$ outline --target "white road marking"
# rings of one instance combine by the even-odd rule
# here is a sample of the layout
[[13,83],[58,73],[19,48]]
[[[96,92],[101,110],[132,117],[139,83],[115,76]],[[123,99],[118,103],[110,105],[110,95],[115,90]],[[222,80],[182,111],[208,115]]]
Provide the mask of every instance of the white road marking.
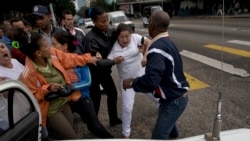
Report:
[[193,52],[185,50],[183,50],[179,53],[184,56],[200,62],[210,66],[218,69],[231,74],[236,75],[243,77],[248,77],[250,75],[246,70],[238,68],[234,68],[234,66],[230,64],[225,63],[214,59],[212,58],[207,57]]
[[235,40],[231,40],[226,42],[232,43],[244,45],[250,46],[250,42],[249,41]]

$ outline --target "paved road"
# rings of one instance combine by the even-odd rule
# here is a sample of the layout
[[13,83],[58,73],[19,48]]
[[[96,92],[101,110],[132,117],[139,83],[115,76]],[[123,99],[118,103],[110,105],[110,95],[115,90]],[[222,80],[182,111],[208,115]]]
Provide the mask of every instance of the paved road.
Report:
[[[211,132],[213,127],[213,122],[216,111],[216,103],[218,99],[219,92],[223,92],[222,115],[222,130],[226,130],[245,127],[246,128],[250,128],[250,120],[249,109],[250,105],[249,101],[250,97],[249,93],[250,89],[249,87],[250,77],[243,78],[226,72],[224,72],[193,59],[186,56],[182,56],[184,65],[184,69],[189,79],[189,81],[196,84],[192,85],[192,89],[189,93],[189,104],[183,115],[177,123],[180,131],[180,138],[202,134],[206,132]],[[191,51],[217,60],[222,60],[221,51],[217,51],[210,48],[206,48],[203,46],[211,43],[225,46],[230,48],[237,49],[236,52],[240,49],[250,53],[249,45],[239,45],[227,41],[235,39],[240,39],[245,40],[247,44],[249,41],[248,35],[250,34],[249,19],[239,19],[231,18],[226,20],[225,28],[218,27],[222,23],[220,18],[217,17],[209,20],[202,18],[189,20],[185,18],[172,19],[170,27],[170,34],[180,51],[185,50]],[[131,138],[150,139],[157,113],[157,109],[153,103],[144,94],[137,94],[134,109]],[[223,54],[225,62],[250,72],[249,58],[227,52]],[[108,126],[108,120],[106,106],[106,96],[103,94],[102,101],[101,112],[99,117],[107,129],[117,138],[121,138],[121,126],[117,126],[112,128]],[[84,132],[83,136],[89,138],[96,138],[88,132],[83,124],[80,124],[79,118],[76,117],[78,131]],[[135,19],[136,32],[146,36],[147,34],[147,29],[142,26],[140,19]],[[119,90],[118,79],[116,68],[114,66],[112,74]],[[220,32],[225,29],[226,34],[224,41]],[[120,94],[118,94],[118,104],[120,108]],[[203,83],[208,85],[199,85]]]

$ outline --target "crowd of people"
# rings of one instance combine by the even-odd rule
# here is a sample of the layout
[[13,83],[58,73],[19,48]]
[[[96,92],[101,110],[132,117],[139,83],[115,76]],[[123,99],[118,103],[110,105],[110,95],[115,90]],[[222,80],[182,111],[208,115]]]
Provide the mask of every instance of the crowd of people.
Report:
[[[130,27],[121,23],[116,30],[109,28],[108,14],[102,9],[93,7],[89,15],[95,25],[86,35],[83,30],[73,26],[74,15],[68,9],[62,12],[62,21],[63,25],[56,27],[51,23],[51,14],[48,8],[42,5],[36,5],[33,9],[33,15],[39,30],[34,30],[28,22],[22,18],[14,18],[4,21],[0,30],[0,81],[12,79],[21,81],[30,89],[39,104],[42,115],[42,140],[47,141],[54,139],[80,139],[79,134],[74,130],[73,123],[73,112],[78,113],[90,132],[94,134],[99,138],[115,138],[103,125],[98,117],[101,102],[102,88],[107,96],[107,106],[110,126],[122,125],[121,138],[130,138],[133,105],[136,92],[142,92],[159,105],[159,114],[152,135],[152,139],[165,139],[178,137],[178,131],[176,122],[186,107],[188,102],[188,93],[189,85],[184,75],[182,61],[177,49],[169,36],[167,31],[170,20],[169,15],[163,11],[156,12],[151,15],[148,28],[149,34],[153,39],[134,33]],[[119,118],[117,105],[118,93],[112,75],[112,69],[113,64],[117,66],[122,105],[121,114],[121,119]],[[6,125],[0,123],[0,130],[6,129]]]

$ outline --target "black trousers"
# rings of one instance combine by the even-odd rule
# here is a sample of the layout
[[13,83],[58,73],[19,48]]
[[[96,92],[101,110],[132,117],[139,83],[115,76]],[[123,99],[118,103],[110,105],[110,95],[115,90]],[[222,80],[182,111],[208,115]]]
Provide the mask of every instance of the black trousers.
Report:
[[70,104],[72,111],[78,113],[81,117],[82,119],[87,125],[88,130],[90,131],[100,138],[113,138],[113,137],[104,127],[100,122],[95,111],[92,99],[89,96],[89,98],[82,99],[84,98],[79,99],[77,102],[71,102]]
[[103,72],[99,70],[98,72],[97,69],[90,67],[91,72],[92,82],[90,88],[90,97],[92,98],[94,105],[96,113],[98,114],[101,100],[101,96],[100,85],[101,84],[107,96],[107,105],[109,117],[109,121],[110,123],[114,123],[118,119],[117,112],[117,92],[111,73],[104,71]]

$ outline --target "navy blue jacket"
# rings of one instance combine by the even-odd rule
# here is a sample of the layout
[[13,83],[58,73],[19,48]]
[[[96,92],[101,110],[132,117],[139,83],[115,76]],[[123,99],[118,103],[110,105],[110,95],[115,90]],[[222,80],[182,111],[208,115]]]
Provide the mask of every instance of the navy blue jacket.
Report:
[[152,44],[149,49],[147,57],[146,71],[144,75],[133,80],[133,84],[132,85],[133,89],[137,92],[149,93],[150,92],[154,94],[154,96],[169,100],[175,99],[180,97],[188,91],[189,87],[189,85],[184,75],[183,68],[182,60],[178,50],[175,45],[170,39],[168,36],[166,37],[161,37],[154,42]]

